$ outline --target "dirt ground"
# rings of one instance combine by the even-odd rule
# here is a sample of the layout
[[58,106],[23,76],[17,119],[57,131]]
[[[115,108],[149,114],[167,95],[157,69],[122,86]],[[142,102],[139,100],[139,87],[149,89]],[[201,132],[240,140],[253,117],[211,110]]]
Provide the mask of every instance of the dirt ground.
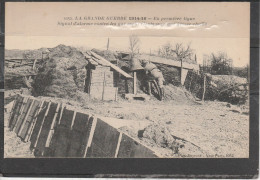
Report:
[[[182,104],[173,100],[159,101],[154,98],[148,101],[135,100],[129,101],[120,98],[119,101],[106,102],[91,100],[86,95],[85,99],[81,93],[81,102],[61,99],[56,98],[57,102],[61,101],[67,105],[91,114],[97,114],[108,118],[108,122],[118,128],[152,149],[161,157],[205,157],[216,158],[220,157],[227,158],[246,158],[249,154],[249,124],[248,107],[232,105],[224,102],[212,101],[207,101],[203,103],[194,101],[186,102]],[[34,157],[30,151],[28,143],[22,143],[16,135],[5,127],[5,155],[19,157]],[[5,121],[8,119],[8,113],[6,113]]]
[[[160,102],[156,100],[150,100],[149,102],[135,101],[130,102],[126,101],[104,103],[97,103],[89,105],[89,111],[94,113],[101,114],[104,116],[116,117],[124,121],[125,119],[134,120],[145,120],[149,121],[153,124],[158,124],[162,127],[166,127],[173,136],[183,139],[198,146],[204,152],[198,156],[191,153],[178,154],[178,156],[185,157],[220,157],[248,157],[249,147],[249,123],[248,110],[222,102],[205,102],[201,104],[192,103],[188,104],[175,104],[174,101]],[[162,155],[165,156],[171,156],[175,157],[176,156],[168,151]],[[156,143],[152,143],[153,147],[158,148]],[[161,152],[165,150],[164,148],[157,151]],[[145,140],[142,141],[146,144]]]
[[19,138],[17,136],[15,133],[15,132],[10,131],[8,127],[8,121],[10,113],[10,108],[11,110],[12,106],[13,103],[12,102],[6,106],[5,105],[5,110],[4,117],[5,115],[4,130],[4,157],[7,158],[33,158],[34,156],[29,147],[30,147],[30,143],[25,143]]

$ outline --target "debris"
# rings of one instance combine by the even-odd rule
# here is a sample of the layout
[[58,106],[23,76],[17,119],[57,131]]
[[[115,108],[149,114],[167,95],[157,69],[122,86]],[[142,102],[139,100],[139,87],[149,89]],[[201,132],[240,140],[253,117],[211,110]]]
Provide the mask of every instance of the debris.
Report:
[[139,100],[146,101],[150,99],[150,96],[146,94],[142,94],[138,93],[139,94],[123,94],[123,97],[128,100]]

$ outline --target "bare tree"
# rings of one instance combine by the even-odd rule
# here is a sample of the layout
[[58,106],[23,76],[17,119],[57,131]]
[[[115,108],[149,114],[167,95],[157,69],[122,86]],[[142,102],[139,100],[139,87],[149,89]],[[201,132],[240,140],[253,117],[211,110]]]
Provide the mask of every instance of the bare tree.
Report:
[[168,57],[177,57],[178,60],[183,60],[181,59],[190,58],[191,60],[191,56],[194,54],[194,50],[192,49],[191,48],[189,43],[187,46],[185,46],[181,43],[177,43],[173,46],[172,44],[168,42],[161,47],[158,52],[159,56]]
[[139,40],[138,36],[134,35],[130,35],[132,36],[129,36],[129,48],[131,55],[132,58],[138,54],[140,49],[140,38]]
[[180,60],[187,58],[191,58],[191,57],[194,53],[193,49],[190,48],[190,44],[189,43],[186,47],[181,43],[176,43],[175,46],[175,48],[171,50],[174,54],[175,53],[179,61]]
[[161,47],[163,48],[159,48],[159,55],[165,57],[171,57],[172,55],[171,49],[172,51],[172,45],[168,42]]

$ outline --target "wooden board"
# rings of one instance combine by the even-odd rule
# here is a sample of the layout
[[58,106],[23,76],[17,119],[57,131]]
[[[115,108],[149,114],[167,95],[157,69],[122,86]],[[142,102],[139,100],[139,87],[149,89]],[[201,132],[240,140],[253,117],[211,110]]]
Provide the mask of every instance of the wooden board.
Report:
[[116,95],[117,97],[117,88],[115,87],[110,87],[106,86],[104,87],[103,98],[101,99],[106,100],[111,100],[116,101],[117,99]]
[[21,140],[25,140],[25,138],[29,129],[32,124],[32,121],[35,115],[39,109],[39,107],[41,103],[40,101],[34,100],[34,101],[30,110],[26,119],[25,119],[23,127],[21,129],[19,134],[17,135],[23,139]]
[[74,123],[72,129],[77,131],[82,132],[86,130],[86,126],[88,125],[89,117],[89,116],[90,115],[79,112],[77,112],[75,118]]
[[74,112],[73,110],[69,110],[65,108],[64,108],[61,119],[59,123],[61,125],[65,127],[70,129],[71,127],[73,118]]
[[55,142],[52,147],[53,151],[53,156],[56,157],[67,157],[68,145],[69,147],[70,132],[71,130],[67,128],[62,126],[58,126],[55,132]]
[[37,118],[43,107],[44,101],[41,101],[39,107],[38,107],[34,116],[32,119],[32,123],[31,121],[30,125],[28,129],[28,132],[25,137],[24,140],[25,142],[29,141],[33,132],[37,119]]
[[8,127],[10,128],[14,119],[15,115],[17,112],[17,110],[19,106],[23,101],[23,97],[22,97],[19,95],[17,95],[16,99],[13,105],[11,113],[9,118]]
[[22,112],[20,116],[17,121],[16,125],[15,126],[15,130],[14,130],[17,135],[19,131],[21,127],[21,126],[23,123],[30,107],[33,101],[32,99],[28,99],[27,103],[26,103]]
[[106,65],[109,66],[114,69],[118,72],[125,76],[127,78],[132,78],[132,76],[131,76],[117,66],[113,64],[107,60],[102,57],[91,51],[90,50],[91,55],[98,59],[102,61],[102,65]]
[[21,97],[21,99],[18,103],[16,109],[14,111],[14,116],[12,118],[12,123],[10,125],[10,130],[13,130],[16,124],[17,120],[20,115],[20,112],[24,105],[25,98],[23,97]]
[[149,149],[123,133],[122,135],[122,139],[121,140],[119,149],[117,157],[120,158],[153,158],[157,157],[152,150]]
[[51,126],[54,120],[55,122],[56,120],[54,117],[56,113],[58,104],[56,103],[51,103],[50,106],[48,113],[42,125],[41,132],[40,130],[40,135],[39,135],[37,143],[35,147],[35,153],[37,150],[37,155],[42,156],[43,156],[44,151],[47,139],[50,132]]
[[35,123],[34,128],[32,132],[32,134],[30,138],[31,144],[30,148],[33,149],[35,146],[37,139],[39,133],[42,126],[42,123],[45,117],[45,114],[48,108],[48,106],[49,102],[43,102],[42,108],[37,116],[36,122]]
[[83,153],[82,149],[85,149],[86,143],[88,140],[90,128],[88,128],[89,122],[89,115],[78,112],[77,113],[74,122],[70,137],[70,145],[68,148],[68,157],[83,157],[84,153]]
[[113,127],[99,119],[97,119],[97,123],[96,126],[92,140],[91,145],[87,151],[87,157],[114,158],[115,156],[117,146],[120,133],[118,132],[116,128]]
[[[139,58],[145,60],[155,63],[164,64],[171,66],[177,67],[181,67],[181,61],[173,60],[174,59],[169,59],[157,56],[151,56],[147,54],[140,54]],[[199,64],[195,64],[184,62],[183,61],[182,67],[185,69],[194,70],[199,71]]]
[[72,110],[64,109],[62,115],[61,119],[55,131],[53,136],[55,137],[54,142],[52,145],[53,153],[54,157],[67,157],[68,147],[69,149],[70,144],[71,128],[73,121],[74,111]]
[[108,72],[112,69],[108,66],[96,66],[95,70],[92,70],[96,72],[99,71],[103,71],[104,73],[104,71]]
[[92,70],[91,73],[91,84],[98,83],[104,83],[104,82],[108,84],[113,84],[114,80],[113,73],[112,71],[103,72],[105,71],[96,72]]
[[57,112],[54,117],[52,122],[48,136],[46,142],[43,154],[41,154],[45,157],[54,157],[55,143],[56,145],[57,136],[55,135],[57,135],[56,131],[58,126],[59,120],[60,120],[64,109],[62,105],[63,104],[58,104],[58,106],[56,110]]
[[94,99],[102,100],[103,94],[103,85],[101,86],[90,86],[90,96],[93,100]]

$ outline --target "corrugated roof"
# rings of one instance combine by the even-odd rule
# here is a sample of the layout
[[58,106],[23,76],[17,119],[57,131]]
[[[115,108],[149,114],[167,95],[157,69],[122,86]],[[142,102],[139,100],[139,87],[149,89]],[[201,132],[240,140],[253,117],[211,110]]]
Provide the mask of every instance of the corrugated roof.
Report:
[[[150,61],[154,63],[165,64],[170,66],[181,67],[181,61],[173,60],[174,59],[169,59],[157,56],[153,56],[145,54],[141,54],[137,57],[139,58],[137,59]],[[195,70],[199,70],[199,66],[198,64],[194,64],[190,63],[184,61],[182,64],[184,69]]]

